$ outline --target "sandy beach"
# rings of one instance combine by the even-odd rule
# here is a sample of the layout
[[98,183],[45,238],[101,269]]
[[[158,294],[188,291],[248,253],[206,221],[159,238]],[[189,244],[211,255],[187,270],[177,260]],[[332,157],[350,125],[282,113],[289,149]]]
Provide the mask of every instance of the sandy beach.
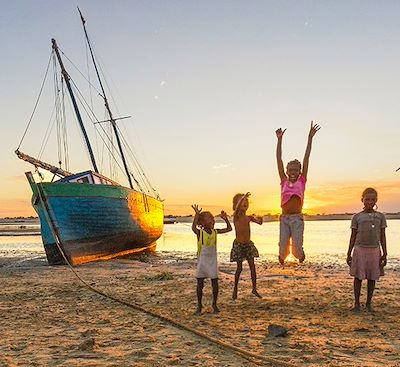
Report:
[[[264,297],[259,299],[252,295],[248,267],[244,266],[237,301],[231,300],[235,264],[220,264],[220,279],[219,314],[211,313],[211,286],[206,282],[203,314],[195,317],[195,258],[163,254],[152,255],[87,264],[73,269],[92,287],[122,301],[122,303],[95,293],[78,279],[68,266],[49,267],[44,257],[30,259],[0,258],[1,289],[0,294],[0,366],[159,366],[170,365],[193,366],[251,366],[255,365],[276,366],[396,366],[400,365],[398,329],[400,314],[397,300],[400,289],[398,270],[390,270],[377,284],[374,300],[375,312],[369,313],[364,308],[360,314],[353,314],[350,310],[353,302],[352,281],[345,266],[309,264],[294,265],[283,268],[275,264],[257,261],[259,291]],[[289,329],[286,336],[268,336],[269,324],[276,324]],[[161,316],[150,315],[142,310],[147,310]],[[361,298],[365,302],[365,284]],[[205,335],[208,339],[194,332]]]

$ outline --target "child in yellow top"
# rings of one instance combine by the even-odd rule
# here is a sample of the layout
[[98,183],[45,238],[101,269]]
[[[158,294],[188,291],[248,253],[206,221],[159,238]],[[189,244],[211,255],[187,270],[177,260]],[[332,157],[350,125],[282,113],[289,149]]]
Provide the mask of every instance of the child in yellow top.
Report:
[[197,298],[198,302],[197,307],[196,314],[201,314],[202,308],[202,300],[204,284],[204,278],[211,278],[213,301],[212,305],[214,314],[220,311],[217,306],[218,291],[219,293],[218,278],[217,247],[217,234],[226,233],[232,230],[232,228],[227,215],[223,210],[220,215],[226,224],[226,228],[218,229],[214,229],[215,221],[214,217],[209,211],[204,211],[196,205],[191,205],[195,212],[195,215],[192,226],[192,230],[196,234],[198,242],[198,249],[197,254],[198,256],[196,276],[197,280]]

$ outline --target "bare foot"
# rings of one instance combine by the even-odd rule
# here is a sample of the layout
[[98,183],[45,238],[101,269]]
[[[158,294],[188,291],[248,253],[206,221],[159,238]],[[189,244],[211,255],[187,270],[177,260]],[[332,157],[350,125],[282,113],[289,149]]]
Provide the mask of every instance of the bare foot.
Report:
[[262,296],[258,293],[256,289],[253,289],[252,292],[252,294],[259,298],[262,298]]
[[355,305],[352,309],[351,311],[354,313],[359,313],[361,312],[360,305]]
[[198,305],[196,310],[194,314],[196,315],[200,315],[202,311],[202,306],[200,305]]

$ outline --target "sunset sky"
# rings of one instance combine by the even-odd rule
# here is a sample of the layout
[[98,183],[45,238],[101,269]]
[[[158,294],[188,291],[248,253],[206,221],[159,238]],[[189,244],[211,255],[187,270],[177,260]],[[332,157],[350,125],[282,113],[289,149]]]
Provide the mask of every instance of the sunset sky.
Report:
[[[62,50],[85,70],[85,44],[76,4],[84,14],[91,39],[116,91],[119,116],[133,115],[132,119],[119,121],[120,127],[127,131],[148,176],[165,202],[166,214],[191,214],[190,204],[196,203],[216,213],[221,209],[230,210],[232,197],[238,192],[251,192],[251,212],[274,213],[279,211],[279,179],[275,160],[276,128],[287,128],[283,143],[283,161],[303,158],[310,121],[314,120],[323,127],[315,136],[310,163],[304,211],[311,213],[355,212],[361,210],[360,194],[365,187],[374,186],[379,192],[379,211],[400,212],[400,172],[394,172],[400,165],[400,1],[267,1],[163,1],[94,1],[16,0],[1,3],[0,34],[2,49],[0,61],[1,84],[0,104],[2,113],[1,138],[0,216],[35,215],[30,203],[31,193],[23,172],[33,169],[29,164],[21,161],[14,154],[27,125],[38,95],[51,50],[51,38],[56,38]],[[35,156],[43,143],[33,123],[21,147],[22,151]],[[78,163],[70,168],[75,172],[89,168],[88,160],[74,147],[69,153]],[[57,155],[46,159],[57,165]],[[73,146],[82,144],[77,138]]]

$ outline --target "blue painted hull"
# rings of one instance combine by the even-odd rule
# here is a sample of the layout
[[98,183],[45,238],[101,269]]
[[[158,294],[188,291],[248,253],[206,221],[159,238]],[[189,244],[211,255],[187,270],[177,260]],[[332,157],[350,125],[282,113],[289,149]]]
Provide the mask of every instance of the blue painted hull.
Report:
[[[40,219],[42,237],[49,264],[60,264],[65,263],[61,251],[65,254],[69,262],[74,265],[110,258],[144,250],[155,247],[155,241],[161,236],[163,229],[163,205],[161,201],[133,190],[118,186],[69,183],[47,183],[31,184],[33,192],[33,205]],[[61,252],[56,242],[60,242]]]

